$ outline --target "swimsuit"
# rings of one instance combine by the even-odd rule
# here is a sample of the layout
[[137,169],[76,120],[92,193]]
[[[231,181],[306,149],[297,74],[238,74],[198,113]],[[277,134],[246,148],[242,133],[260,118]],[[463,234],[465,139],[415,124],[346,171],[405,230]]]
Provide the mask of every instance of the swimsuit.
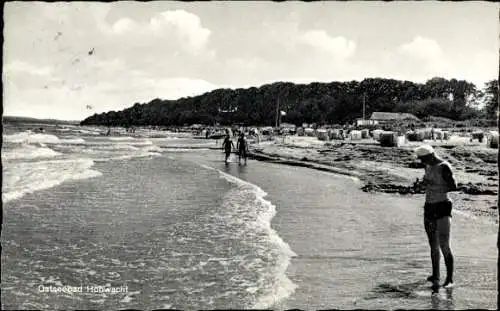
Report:
[[239,155],[245,157],[246,157],[246,141],[244,139],[240,139],[239,142]]
[[427,180],[426,191],[426,202],[424,208],[424,216],[428,219],[435,220],[444,217],[451,217],[452,203],[448,197],[447,193],[448,191],[448,185],[443,176],[443,167],[446,166],[451,170],[450,164],[444,161],[434,165],[426,165],[425,179]]
[[424,217],[427,219],[431,220],[435,220],[439,219],[443,217],[451,217],[452,206],[452,202],[449,200],[440,202],[432,203],[425,203],[424,208]]

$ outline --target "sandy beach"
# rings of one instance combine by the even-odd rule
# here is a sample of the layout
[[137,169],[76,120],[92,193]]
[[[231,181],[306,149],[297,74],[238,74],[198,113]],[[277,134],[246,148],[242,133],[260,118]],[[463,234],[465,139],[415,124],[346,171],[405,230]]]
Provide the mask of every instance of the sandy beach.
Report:
[[[282,137],[252,145],[250,155],[254,159],[297,166],[307,167],[355,177],[362,181],[360,187],[367,192],[384,192],[410,196],[422,192],[414,189],[413,184],[417,178],[423,178],[423,168],[415,156],[413,150],[422,143],[414,142],[406,142],[397,147],[390,148],[382,147],[374,139],[335,141],[320,141],[316,137],[294,136],[288,136],[283,139]],[[470,142],[468,137],[455,135],[446,141],[424,141],[435,148],[437,154],[450,163],[453,167],[459,190],[450,194],[458,210],[469,212],[476,216],[485,215],[496,217],[498,184],[497,163],[498,150],[489,148],[484,143]]]
[[[61,309],[158,308],[192,310],[207,309],[305,309],[432,309],[495,308],[496,227],[493,208],[497,197],[459,192],[453,194],[456,208],[453,215],[453,246],[456,258],[456,288],[431,297],[426,277],[430,268],[427,243],[422,223],[423,194],[401,192],[423,173],[421,168],[413,168],[412,146],[383,149],[370,140],[340,144],[325,143],[313,137],[287,137],[252,145],[252,157],[266,161],[249,160],[247,165],[239,165],[237,156],[232,155],[229,163],[225,163],[219,141],[189,138],[175,133],[160,133],[138,130],[135,136],[97,136],[92,128],[51,128],[49,133],[41,134],[13,127],[4,136],[3,152],[6,202],[3,236],[2,309]],[[484,191],[496,190],[486,184],[495,171],[495,151],[470,142],[468,147],[436,147],[438,152],[454,151],[446,154],[455,167],[458,181]],[[127,287],[127,291],[110,294],[87,292],[68,294],[40,292],[39,287],[80,286],[111,288]],[[474,157],[484,165],[465,165]]]

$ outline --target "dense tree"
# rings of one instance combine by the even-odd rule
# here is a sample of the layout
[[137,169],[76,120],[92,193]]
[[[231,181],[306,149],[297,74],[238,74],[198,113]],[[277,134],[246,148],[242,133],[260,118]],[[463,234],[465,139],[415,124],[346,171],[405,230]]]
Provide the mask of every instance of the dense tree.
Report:
[[[395,111],[412,113],[421,118],[431,116],[444,117],[456,120],[481,117],[481,113],[476,107],[481,93],[474,84],[464,80],[448,79],[435,77],[422,84],[391,79],[373,78],[357,81],[301,84],[280,82],[244,89],[218,89],[198,96],[183,98],[176,100],[162,100],[157,98],[148,103],[136,103],[131,107],[119,112],[112,111],[91,116],[81,122],[84,126],[89,124],[114,126],[149,125],[180,125],[197,123],[210,125],[215,123],[226,124],[239,123],[259,125],[274,125],[279,111],[284,110],[287,114],[283,121],[300,125],[304,122],[308,123],[329,124],[351,122],[363,116],[363,101],[365,105],[367,119],[375,111]],[[498,80],[489,82],[483,92],[487,102],[486,109],[489,117],[493,118],[497,109],[498,91]]]
[[498,111],[499,107],[498,97],[499,89],[499,85],[498,80],[493,80],[488,82],[487,82],[484,89],[483,90],[483,97],[485,104],[485,112],[489,118],[497,118]]

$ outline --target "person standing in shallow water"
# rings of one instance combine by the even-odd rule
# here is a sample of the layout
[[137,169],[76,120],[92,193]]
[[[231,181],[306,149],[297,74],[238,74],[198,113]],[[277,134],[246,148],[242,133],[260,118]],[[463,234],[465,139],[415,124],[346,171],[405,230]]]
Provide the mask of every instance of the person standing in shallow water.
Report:
[[229,134],[226,134],[226,136],[222,144],[222,148],[224,149],[225,155],[225,163],[228,163],[228,160],[231,154],[232,148],[234,148],[234,144],[232,140],[231,139]]
[[454,258],[449,244],[450,238],[451,217],[452,203],[448,196],[448,192],[457,190],[457,188],[450,164],[437,156],[433,148],[428,145],[424,145],[415,149],[417,156],[425,165],[425,172],[423,180],[425,188],[424,224],[431,251],[432,275],[426,279],[432,283],[432,289],[436,291],[439,287],[440,273],[440,249],[443,255],[447,271],[447,275],[442,287],[448,288],[453,286]]
[[238,141],[237,142],[237,147],[239,158],[239,162],[241,165],[241,159],[243,156],[244,160],[244,163],[247,164],[247,160],[248,146],[247,142],[244,136],[244,133],[242,132],[239,137]]

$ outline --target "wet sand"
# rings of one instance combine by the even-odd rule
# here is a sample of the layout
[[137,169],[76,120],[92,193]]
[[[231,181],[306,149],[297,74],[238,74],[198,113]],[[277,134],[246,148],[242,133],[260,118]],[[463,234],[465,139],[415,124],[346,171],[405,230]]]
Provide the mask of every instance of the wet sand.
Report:
[[[430,274],[430,261],[422,221],[423,217],[421,207],[422,197],[404,198],[386,194],[371,194],[353,191],[338,191],[353,186],[347,179],[342,185],[335,184],[337,204],[325,203],[311,206],[299,198],[294,208],[280,208],[273,225],[297,255],[291,262],[286,274],[298,287],[292,296],[277,307],[277,309],[299,308],[305,310],[329,309],[333,308],[348,309],[356,308],[367,309],[457,309],[480,308],[490,309],[495,307],[495,225],[485,223],[478,219],[474,219],[465,214],[454,214],[452,244],[455,257],[455,281],[457,286],[451,290],[441,289],[438,295],[433,296],[425,279]],[[441,261],[441,272],[444,276],[445,266]],[[297,198],[306,195],[298,191]],[[328,191],[332,185],[325,186],[324,191]],[[296,221],[298,216],[303,221]],[[355,194],[357,199],[351,199]]]
[[[255,144],[251,146],[250,156],[258,160],[312,168],[355,177],[362,181],[360,188],[367,192],[378,192],[393,193],[410,196],[419,193],[424,193],[422,189],[413,189],[413,184],[417,178],[423,178],[423,167],[416,158],[413,151],[421,143],[413,142],[408,142],[398,147],[392,148],[382,147],[375,141],[371,139],[355,141],[321,141],[314,137],[289,136],[284,139],[280,138]],[[484,143],[470,142],[464,137],[453,136],[449,141],[428,141],[424,142],[434,146],[437,154],[450,163],[453,167],[459,190],[450,194],[456,208],[462,211],[466,211],[476,216],[486,216],[497,217],[497,204],[498,182],[497,164],[498,150],[489,148]]]
[[[455,257],[455,277],[456,287],[451,290],[441,289],[438,295],[431,296],[430,284],[425,281],[431,270],[429,250],[423,226],[423,195],[419,194],[410,197],[384,193],[368,193],[360,190],[360,181],[352,178],[305,168],[250,161],[248,165],[229,164],[226,169],[235,176],[260,185],[268,194],[267,199],[275,205],[277,213],[272,221],[272,226],[295,253],[285,273],[297,287],[287,299],[275,303],[271,308],[275,310],[300,309],[304,310],[337,309],[465,309],[475,308],[494,309],[496,301],[496,227],[493,220],[455,211],[452,220],[452,237],[451,242]],[[441,272],[444,279],[445,267],[441,261]]]

